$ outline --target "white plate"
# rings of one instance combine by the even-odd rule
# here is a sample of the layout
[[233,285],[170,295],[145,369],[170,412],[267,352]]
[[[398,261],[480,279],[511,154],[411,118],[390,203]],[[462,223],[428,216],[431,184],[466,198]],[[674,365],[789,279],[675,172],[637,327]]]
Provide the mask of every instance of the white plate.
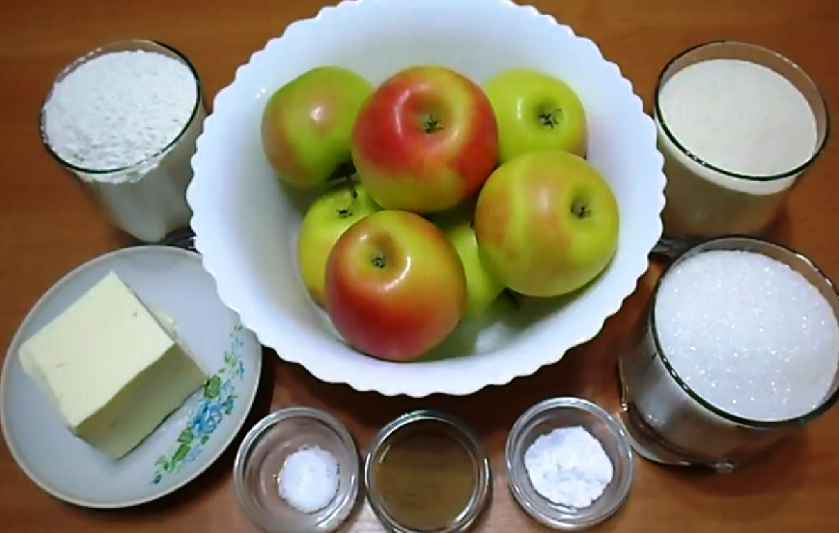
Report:
[[[119,250],[99,257],[75,269],[55,284],[34,306],[21,324],[7,352],[0,381],[0,421],[6,443],[19,466],[38,486],[55,497],[80,506],[99,508],[127,507],[147,502],[168,494],[192,480],[212,464],[232,441],[246,419],[257,390],[262,363],[261,348],[253,334],[243,327],[236,314],[225,307],[218,298],[212,277],[204,271],[198,254],[172,247],[144,246]],[[111,461],[75,436],[62,424],[37,387],[23,370],[18,355],[20,345],[70,305],[110,271],[114,271],[149,304],[164,311],[175,320],[178,330],[191,350],[214,374],[206,387],[196,392],[153,433],[134,450],[117,462]]]
[[[240,314],[244,324],[283,359],[300,364],[320,380],[391,395],[470,394],[488,385],[500,385],[560,360],[569,349],[593,338],[633,291],[648,266],[648,255],[660,238],[665,179],[653,121],[643,111],[642,102],[616,64],[605,59],[595,43],[534,8],[505,0],[358,0],[322,9],[315,18],[294,22],[237,70],[234,81],[217,94],[192,161],[194,176],[186,195],[194,213],[191,223],[205,267],[215,277],[221,299]],[[349,348],[308,296],[296,268],[296,241],[300,220],[313,197],[280,185],[262,151],[259,123],[267,99],[279,87],[315,66],[338,65],[350,68],[376,84],[406,66],[435,63],[458,70],[480,84],[507,67],[528,67],[560,77],[573,87],[585,105],[589,130],[588,159],[608,179],[618,201],[622,221],[615,259],[599,279],[573,298],[545,301],[516,313],[501,313],[482,328],[466,322],[437,351],[435,359],[403,365],[372,359]]]

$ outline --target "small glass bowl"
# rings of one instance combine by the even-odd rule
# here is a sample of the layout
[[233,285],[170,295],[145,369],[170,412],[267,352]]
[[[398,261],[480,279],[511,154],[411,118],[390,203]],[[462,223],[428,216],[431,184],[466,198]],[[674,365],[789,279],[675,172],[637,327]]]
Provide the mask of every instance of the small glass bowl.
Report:
[[[549,399],[537,404],[521,415],[509,433],[505,451],[508,484],[513,496],[526,513],[542,524],[553,529],[571,531],[586,529],[604,521],[616,513],[627,497],[634,475],[633,455],[625,431],[610,414],[592,402],[579,398],[564,397]],[[587,508],[577,509],[555,504],[543,497],[533,488],[524,465],[524,453],[538,437],[560,427],[582,426],[599,441],[612,463],[614,471],[613,477],[601,496]]]
[[[234,464],[234,482],[238,501],[249,518],[263,530],[273,533],[313,533],[334,531],[346,521],[358,501],[360,460],[355,442],[343,424],[331,415],[315,409],[304,407],[289,407],[270,414],[261,420],[248,432],[238,450]],[[332,501],[323,509],[311,514],[305,514],[292,507],[279,496],[277,480],[279,472],[287,456],[306,445],[314,445],[330,452],[339,463],[338,489]]]
[[441,430],[446,432],[460,443],[471,457],[476,475],[472,493],[466,506],[455,520],[446,527],[434,529],[433,533],[462,533],[471,529],[481,518],[486,507],[492,497],[492,473],[490,459],[478,436],[461,419],[433,410],[418,410],[399,416],[380,430],[371,443],[364,462],[364,480],[367,498],[374,513],[387,531],[395,533],[432,533],[431,530],[417,530],[400,523],[389,513],[383,497],[377,489],[373,473],[374,467],[387,452],[394,440],[427,424],[439,425]]

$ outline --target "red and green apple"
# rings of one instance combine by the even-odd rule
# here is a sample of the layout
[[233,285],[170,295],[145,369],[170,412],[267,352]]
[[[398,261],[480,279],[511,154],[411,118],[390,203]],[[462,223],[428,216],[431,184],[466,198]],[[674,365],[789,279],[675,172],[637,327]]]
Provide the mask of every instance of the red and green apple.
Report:
[[442,211],[454,207],[477,192],[495,167],[498,159],[498,129],[489,99],[475,82],[455,71],[441,66],[427,65],[411,67],[400,71],[382,83],[365,102],[357,118],[352,135],[352,160],[374,200],[385,209],[403,210],[424,214]]
[[539,297],[560,296],[580,289],[599,275],[609,264],[617,248],[619,229],[619,207],[610,185],[593,165],[577,155],[558,150],[545,150],[525,153],[501,165],[489,178],[478,196],[474,218],[474,222],[481,259],[498,280],[512,290],[526,296]]
[[350,146],[352,129],[363,103],[373,91],[372,85],[361,76],[343,67],[323,66],[311,69],[277,89],[268,100],[262,114],[261,125],[261,140],[264,153],[272,167],[282,180],[295,186],[309,188],[323,184],[341,168],[351,164],[351,151]]
[[463,267],[456,251],[443,232],[431,222],[414,213],[396,210],[382,210],[371,214],[351,226],[338,240],[329,254],[325,281],[325,308],[335,328],[350,346],[363,353],[384,360],[403,362],[414,360],[442,342],[455,328],[462,318],[466,301],[466,281]]

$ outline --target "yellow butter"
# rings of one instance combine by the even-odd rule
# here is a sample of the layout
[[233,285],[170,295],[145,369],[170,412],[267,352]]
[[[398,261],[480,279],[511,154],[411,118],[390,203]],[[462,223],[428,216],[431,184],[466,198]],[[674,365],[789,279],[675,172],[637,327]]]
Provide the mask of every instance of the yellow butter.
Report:
[[23,368],[38,385],[68,428],[79,437],[112,459],[118,459],[132,450],[204,383],[209,375],[176,338],[174,322],[161,312],[150,310],[116,274],[111,272],[65,311],[22,345],[19,352]]

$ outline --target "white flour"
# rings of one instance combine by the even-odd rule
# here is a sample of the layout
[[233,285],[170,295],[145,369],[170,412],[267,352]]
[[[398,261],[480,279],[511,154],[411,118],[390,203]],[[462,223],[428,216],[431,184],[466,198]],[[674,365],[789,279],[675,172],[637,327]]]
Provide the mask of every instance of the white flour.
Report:
[[581,426],[558,428],[547,434],[538,437],[525,453],[524,458],[525,468],[535,491],[553,503],[579,509],[587,507],[600,497],[612,479],[614,471],[611,461],[598,440],[591,435]]
[[56,84],[45,106],[44,127],[47,140],[57,155],[73,165],[89,170],[111,170],[135,164],[159,152],[178,136],[189,120],[198,97],[196,82],[190,69],[181,62],[159,53],[140,51],[125,51],[105,54],[83,64]]

